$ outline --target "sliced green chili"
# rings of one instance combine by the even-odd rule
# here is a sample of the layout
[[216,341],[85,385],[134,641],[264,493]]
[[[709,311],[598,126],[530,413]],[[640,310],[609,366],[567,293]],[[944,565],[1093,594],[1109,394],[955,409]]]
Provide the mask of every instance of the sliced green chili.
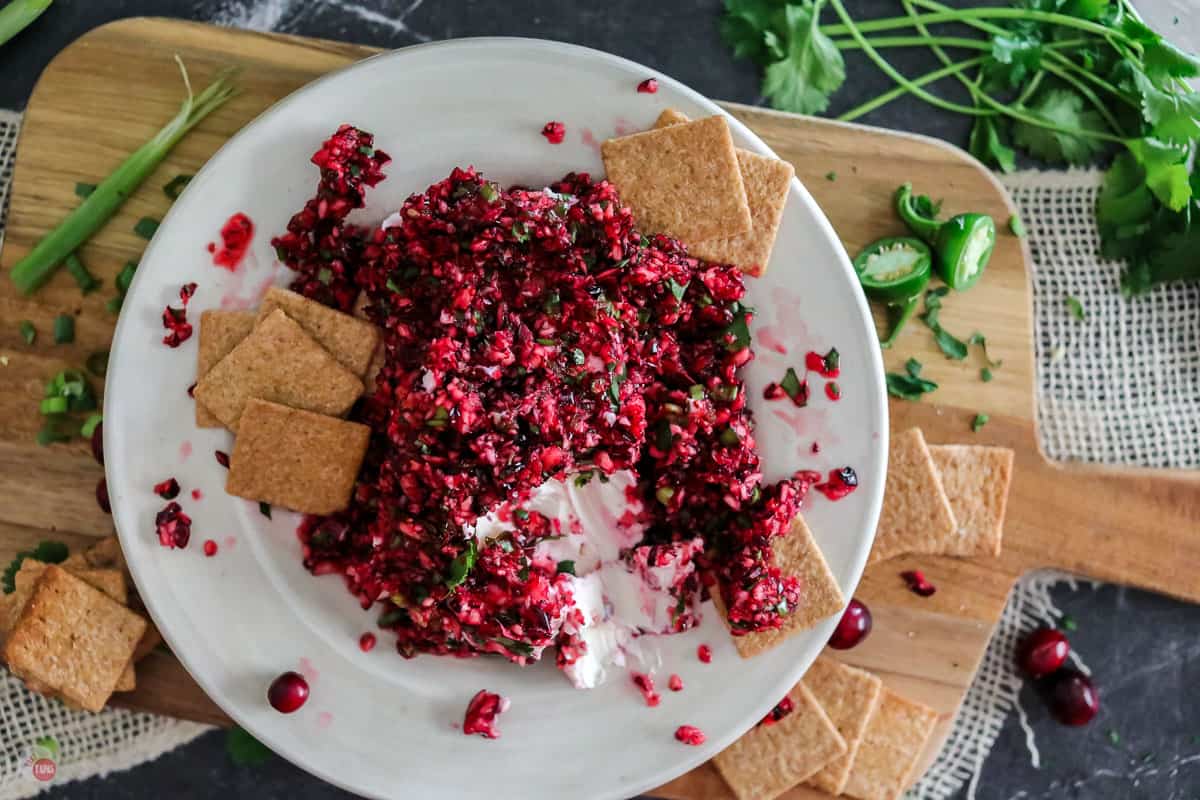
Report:
[[898,214],[913,232],[930,244],[934,251],[938,275],[951,288],[959,291],[968,289],[981,277],[994,248],[996,237],[995,221],[986,214],[970,213],[958,214],[943,222],[926,213],[928,204],[920,202],[913,194],[911,184],[906,183],[896,191],[896,205]]
[[890,321],[890,332],[881,342],[881,348],[889,348],[918,306],[920,297],[930,280],[932,271],[932,253],[924,241],[910,237],[889,237],[870,243],[854,260],[854,267],[865,293],[869,298],[887,303]]

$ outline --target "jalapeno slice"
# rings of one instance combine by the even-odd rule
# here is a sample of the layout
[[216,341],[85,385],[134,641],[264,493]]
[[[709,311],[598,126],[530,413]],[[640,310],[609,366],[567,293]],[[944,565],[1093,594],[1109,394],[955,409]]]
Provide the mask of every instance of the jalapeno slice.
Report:
[[854,267],[864,291],[870,299],[892,303],[902,302],[921,293],[930,280],[932,259],[930,248],[919,239],[908,237],[890,237],[871,242],[854,260]]
[[968,289],[981,277],[995,245],[995,222],[986,214],[968,213],[956,215],[943,222],[928,213],[936,210],[936,206],[914,196],[910,184],[903,184],[897,191],[895,200],[898,214],[913,232],[934,248],[937,275],[951,288],[957,291]]

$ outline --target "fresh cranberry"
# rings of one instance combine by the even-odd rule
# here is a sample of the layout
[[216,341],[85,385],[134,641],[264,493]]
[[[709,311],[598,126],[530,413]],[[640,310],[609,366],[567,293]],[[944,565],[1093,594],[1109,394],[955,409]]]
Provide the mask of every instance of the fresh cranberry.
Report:
[[838,401],[841,397],[841,392],[839,384],[834,381],[826,382],[825,391],[828,398],[833,401]]
[[230,459],[229,454],[223,451],[217,450],[214,453],[217,463],[224,468],[230,468]]
[[186,307],[197,288],[197,283],[191,281],[190,283],[183,285],[180,290],[180,297],[182,305]]
[[676,730],[674,735],[677,740],[687,745],[696,746],[702,745],[706,741],[706,737],[702,730],[692,725],[680,725]]
[[110,502],[107,488],[106,479],[102,477],[98,482],[96,486],[95,493],[96,500],[102,511],[106,514],[111,514],[111,509]]
[[541,132],[550,144],[559,144],[564,140],[565,134],[565,126],[562,122],[554,121],[546,123]]
[[103,428],[103,422],[99,422],[96,426],[91,437],[91,450],[94,458],[99,464],[104,465],[103,436],[102,430]]
[[494,739],[499,738],[500,734],[496,725],[497,717],[508,709],[510,702],[507,698],[481,689],[469,702],[464,719],[462,731],[466,735],[478,733],[486,738]]
[[278,712],[288,714],[295,712],[305,704],[309,696],[309,685],[306,679],[297,672],[290,671],[282,674],[273,680],[268,688],[267,697],[269,703]]
[[180,494],[180,485],[173,476],[161,482],[154,485],[154,493],[166,500],[173,500]]
[[859,644],[870,634],[872,627],[872,616],[868,607],[856,599],[852,599],[845,610],[836,627],[828,643],[830,647],[840,650],[851,649]]
[[810,451],[814,454],[819,454],[821,450],[819,443],[820,442],[814,441],[811,446]]
[[194,392],[197,384],[194,382],[190,384],[187,390],[188,397],[194,399]]
[[654,78],[647,78],[638,84],[637,89],[639,93],[655,94],[658,90],[658,81]]
[[707,664],[712,662],[712,651],[710,646],[706,644],[700,644],[697,649],[697,657],[701,662]]
[[655,690],[653,679],[650,675],[634,672],[632,675],[632,681],[641,693],[648,707],[657,707],[660,703],[661,699]]
[[1026,675],[1033,678],[1041,678],[1058,670],[1066,660],[1070,649],[1067,636],[1055,628],[1041,627],[1029,634],[1019,645],[1017,651],[1017,664]]
[[762,393],[765,400],[777,400],[782,399],[787,396],[785,391],[780,384],[773,382],[767,385]]
[[928,597],[933,595],[936,591],[936,587],[925,578],[923,572],[915,570],[901,572],[901,576],[912,592],[922,597]]
[[216,555],[218,551],[218,543],[210,539],[203,542],[203,552],[206,557],[212,557]]
[[668,681],[668,686],[670,690],[675,692],[682,691],[684,687],[683,681],[678,674],[671,674]]
[[174,549],[186,547],[190,539],[190,532],[191,518],[183,512],[179,503],[171,501],[155,517],[156,533],[162,546]]
[[790,696],[785,696],[758,724],[765,726],[770,726],[780,721],[795,709],[795,705]]
[[361,635],[359,642],[360,650],[365,653],[373,650],[377,642],[375,634],[368,632]]
[[235,271],[243,259],[249,248],[254,232],[254,225],[251,219],[243,213],[239,212],[232,215],[224,224],[220,232],[222,243],[219,251],[214,244],[209,244],[209,252],[213,253],[213,263],[231,271]]
[[1091,679],[1075,669],[1065,668],[1058,671],[1048,679],[1047,695],[1050,709],[1055,718],[1063,724],[1071,726],[1082,726],[1091,721],[1099,711],[1099,695]]
[[162,316],[163,327],[169,332],[162,339],[163,343],[169,347],[176,348],[191,337],[193,330],[192,326],[187,320],[186,301],[183,308],[176,308],[169,306],[165,307]]

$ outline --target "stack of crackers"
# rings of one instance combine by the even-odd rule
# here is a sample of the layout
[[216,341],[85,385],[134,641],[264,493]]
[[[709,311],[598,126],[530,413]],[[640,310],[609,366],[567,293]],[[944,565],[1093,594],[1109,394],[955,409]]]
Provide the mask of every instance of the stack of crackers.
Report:
[[131,592],[123,556],[114,535],[56,565],[26,558],[15,577],[15,592],[0,597],[0,635],[3,639],[3,656],[11,671],[32,690],[62,700],[69,707],[100,712],[114,692],[128,692],[136,689],[135,665],[162,641],[157,629],[145,618],[138,600]]
[[195,398],[197,427],[224,427],[237,434],[225,490],[232,495],[308,513],[327,514],[346,508],[371,433],[367,426],[341,419],[361,396],[378,367],[379,333],[373,324],[275,286],[268,290],[258,311],[208,310],[201,315]]
[[695,121],[669,108],[661,113],[653,130],[604,141],[601,149],[608,180],[615,186],[644,233],[667,234],[686,244],[689,255],[714,263],[733,264],[749,275],[760,276],[765,272],[782,218],[794,170],[790,163],[734,147],[726,119],[719,115]]

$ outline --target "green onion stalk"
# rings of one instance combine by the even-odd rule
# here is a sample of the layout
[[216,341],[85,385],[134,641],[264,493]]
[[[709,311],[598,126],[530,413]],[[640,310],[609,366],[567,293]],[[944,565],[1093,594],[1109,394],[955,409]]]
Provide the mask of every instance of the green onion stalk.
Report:
[[127,158],[114,172],[104,179],[88,197],[11,269],[11,279],[21,294],[30,295],[44,284],[71,254],[111,218],[124,202],[155,169],[180,139],[201,121],[236,94],[233,69],[222,71],[211,84],[198,95],[194,95],[183,62],[178,61],[188,93],[178,114],[153,137]]
[[51,5],[52,0],[13,0],[0,10],[0,46],[6,43],[34,21]]

